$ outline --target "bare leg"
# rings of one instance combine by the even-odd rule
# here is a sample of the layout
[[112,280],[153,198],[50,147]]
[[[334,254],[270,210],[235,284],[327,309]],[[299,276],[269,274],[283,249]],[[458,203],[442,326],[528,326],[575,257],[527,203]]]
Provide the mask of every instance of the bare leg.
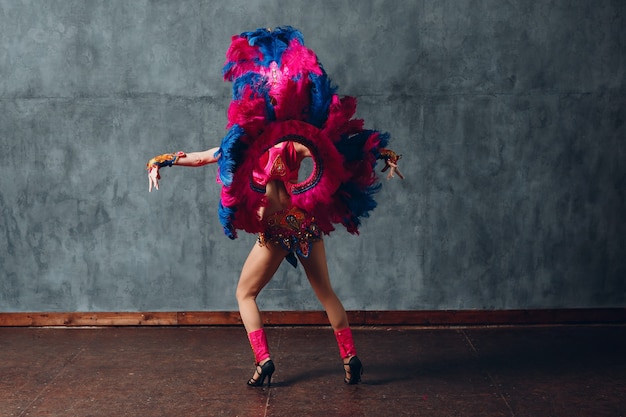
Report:
[[[325,309],[331,325],[337,336],[337,331],[342,331],[350,333],[350,341],[352,342],[351,334],[349,331],[349,321],[345,309],[333,289],[330,281],[325,252],[324,242],[320,240],[312,243],[309,257],[305,259],[301,257],[300,260],[305,270],[308,279],[316,295]],[[346,370],[346,380],[351,380],[351,374],[349,364],[351,359],[355,353],[343,356],[344,367]]]
[[[285,255],[285,251],[277,246],[255,244],[243,265],[236,292],[236,296],[242,321],[250,339],[257,365],[253,376],[247,385],[254,385],[258,382],[262,383],[261,374],[262,370],[261,366],[271,360],[267,346],[261,316],[256,300],[258,295],[271,279],[278,268]],[[257,360],[257,354],[264,353],[263,357]],[[268,363],[272,368],[273,373],[273,363]]]
[[238,302],[240,314],[247,333],[250,333],[263,327],[261,316],[256,301],[258,295],[271,279],[284,258],[286,253],[282,248],[270,244],[262,246],[255,244],[248,256],[243,266],[236,291],[236,298]]
[[331,285],[326,258],[324,244],[322,240],[312,243],[309,258],[299,258],[304,268],[308,279],[316,295],[327,313],[332,328],[336,331],[349,327],[348,317],[344,308],[341,302],[335,293]]

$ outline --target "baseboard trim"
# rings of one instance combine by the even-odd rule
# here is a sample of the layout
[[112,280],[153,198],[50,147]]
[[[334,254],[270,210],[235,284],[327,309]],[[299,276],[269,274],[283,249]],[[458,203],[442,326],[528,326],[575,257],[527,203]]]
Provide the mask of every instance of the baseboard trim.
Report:
[[[626,308],[613,308],[593,309],[544,309],[522,310],[464,310],[396,311],[348,311],[349,320],[352,326],[474,326],[584,324],[626,324]],[[234,326],[242,324],[238,312],[193,311],[193,312],[18,312],[0,313],[0,327],[65,327],[148,326]],[[265,326],[307,325],[328,325],[328,320],[324,311],[267,311],[262,313]]]

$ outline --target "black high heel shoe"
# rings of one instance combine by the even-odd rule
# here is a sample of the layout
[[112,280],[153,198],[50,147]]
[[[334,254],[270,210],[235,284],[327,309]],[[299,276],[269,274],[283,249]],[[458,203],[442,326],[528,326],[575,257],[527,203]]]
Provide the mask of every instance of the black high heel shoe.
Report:
[[271,384],[272,375],[275,370],[274,362],[270,359],[262,365],[257,365],[256,369],[256,373],[259,375],[258,378],[252,378],[248,380],[247,385],[253,387],[262,387],[267,376],[268,380],[268,388]]
[[343,379],[345,383],[350,385],[357,384],[361,381],[361,376],[363,372],[363,367],[361,362],[357,356],[350,357],[349,363],[344,363],[344,367],[345,371],[349,376]]

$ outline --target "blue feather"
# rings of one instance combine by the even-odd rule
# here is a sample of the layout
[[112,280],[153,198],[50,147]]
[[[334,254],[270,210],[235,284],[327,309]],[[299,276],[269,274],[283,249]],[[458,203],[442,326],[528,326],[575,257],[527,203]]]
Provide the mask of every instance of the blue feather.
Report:
[[[257,73],[249,72],[237,78],[233,82],[232,90],[233,92],[233,100],[251,99],[254,98],[254,94],[261,95],[267,94],[269,87],[264,77]],[[253,95],[252,97],[244,97],[243,95],[247,86],[251,88]]]
[[221,155],[217,163],[218,163],[220,179],[224,186],[230,186],[232,182],[234,172],[236,168],[243,159],[243,155],[247,147],[243,142],[238,139],[246,132],[238,125],[233,125],[226,135],[222,140],[219,151]]
[[347,163],[349,162],[363,159],[363,147],[365,143],[374,131],[370,130],[365,130],[350,136],[347,135],[343,137],[337,142],[336,146],[338,150],[344,157]]
[[339,195],[342,195],[341,199],[347,207],[350,213],[348,217],[344,218],[343,222],[346,226],[353,225],[358,228],[361,223],[360,217],[369,217],[369,212],[375,209],[377,205],[373,195],[379,191],[382,185],[378,184],[360,189],[355,183],[343,183],[339,189]]
[[230,71],[231,68],[237,64],[236,62],[232,61],[228,61],[224,66],[222,70],[222,76],[224,77],[228,71]]
[[235,209],[230,207],[224,207],[220,199],[218,210],[218,216],[221,224],[222,224],[224,232],[230,239],[236,239],[237,235],[236,231],[231,221],[234,217]]
[[333,96],[337,89],[337,87],[332,85],[330,80],[324,72],[321,76],[311,73],[308,76],[312,83],[311,94],[311,102],[309,112],[308,122],[319,128],[322,128],[328,117],[329,107]]
[[[249,45],[254,46],[256,45],[263,54],[263,59],[261,60],[254,58],[253,62],[264,67],[268,67],[272,61],[276,61],[279,66],[281,64],[282,56],[291,41],[295,38],[304,46],[304,39],[302,34],[297,30],[289,26],[276,28],[272,31],[262,28],[253,31],[240,33],[240,36],[248,40]],[[232,68],[240,63],[236,61],[227,61],[222,70],[222,75],[225,76]],[[229,81],[233,81],[231,78]]]
[[[379,144],[379,148],[383,148],[387,147],[390,139],[390,135],[386,132],[380,132],[379,137],[380,142]],[[381,153],[377,152],[376,157],[380,156],[380,154]]]
[[347,162],[359,160],[363,160],[363,148],[367,140],[374,134],[379,133],[379,146],[373,151],[376,159],[380,156],[380,148],[386,147],[389,141],[389,134],[385,132],[379,132],[375,130],[364,130],[356,134],[349,136],[344,136],[337,142],[336,146],[338,150],[344,157]]
[[258,46],[263,55],[263,60],[258,63],[268,68],[272,61],[276,61],[280,66],[283,53],[293,39],[297,39],[302,44],[304,44],[303,35],[297,30],[289,26],[275,28],[273,31],[264,28],[260,28],[254,31],[241,33],[240,36],[247,38],[250,46]]
[[[259,74],[251,72],[249,72],[236,79],[233,83],[233,100],[251,100],[257,97],[262,97],[265,102],[265,106],[266,118],[268,122],[274,121],[276,119],[274,107],[270,94],[270,88],[266,78]],[[251,87],[248,91],[250,95],[244,98],[245,88],[247,86]]]

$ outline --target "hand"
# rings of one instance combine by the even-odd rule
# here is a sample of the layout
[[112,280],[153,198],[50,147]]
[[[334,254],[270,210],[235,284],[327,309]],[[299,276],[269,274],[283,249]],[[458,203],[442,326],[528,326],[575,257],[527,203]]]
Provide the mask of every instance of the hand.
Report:
[[157,165],[153,165],[148,169],[149,183],[149,191],[150,193],[154,185],[157,191],[159,189],[158,180],[161,178],[159,172],[159,168]]
[[398,161],[402,158],[402,154],[398,154],[391,150],[382,148],[379,159],[383,159],[385,162],[385,167],[380,171],[383,172],[389,170],[387,177],[388,180],[394,177],[394,174],[397,174],[402,180],[404,177],[400,171],[398,165]]
[[401,179],[405,179],[403,175],[400,171],[398,167],[397,163],[390,161],[386,161],[386,168],[391,168],[388,174],[387,175],[387,179],[390,179],[394,177],[394,174],[397,174]]

